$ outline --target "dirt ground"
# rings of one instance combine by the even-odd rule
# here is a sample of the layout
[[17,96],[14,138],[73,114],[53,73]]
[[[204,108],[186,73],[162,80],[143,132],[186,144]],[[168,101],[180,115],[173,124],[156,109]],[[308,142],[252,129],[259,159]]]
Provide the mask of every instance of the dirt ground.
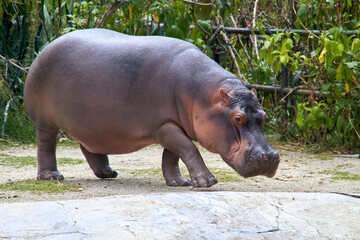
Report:
[[[360,159],[343,157],[335,154],[313,154],[300,150],[296,150],[290,146],[274,146],[282,158],[276,175],[272,179],[261,176],[246,179],[240,178],[235,181],[227,179],[222,181],[217,175],[226,173],[231,175],[235,172],[222,161],[219,155],[210,153],[203,149],[200,150],[207,166],[218,179],[219,183],[209,188],[202,189],[189,187],[168,187],[161,175],[161,163],[162,147],[154,145],[134,153],[122,155],[110,155],[111,168],[118,171],[118,178],[109,180],[102,180],[95,177],[85,161],[80,164],[58,166],[59,170],[64,176],[67,183],[81,187],[81,191],[75,192],[52,193],[24,191],[0,191],[0,202],[14,202],[75,199],[116,195],[161,192],[216,191],[263,192],[323,192],[360,193],[360,181],[357,177],[360,173]],[[0,165],[0,184],[15,181],[34,179],[36,175],[36,166],[27,166],[19,168]],[[0,150],[0,154],[5,154],[17,156],[36,156],[36,146],[19,146]],[[85,159],[78,147],[69,147],[59,146],[57,150],[57,157],[63,157],[79,159]],[[354,180],[333,179],[344,173],[356,176]]]

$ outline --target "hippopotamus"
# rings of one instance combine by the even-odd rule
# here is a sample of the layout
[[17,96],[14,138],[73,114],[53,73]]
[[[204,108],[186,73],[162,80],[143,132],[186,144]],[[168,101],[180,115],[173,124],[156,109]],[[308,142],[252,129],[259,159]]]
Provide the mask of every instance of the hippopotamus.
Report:
[[[279,163],[279,156],[264,137],[262,126],[266,120],[266,115],[260,106],[255,95],[245,87],[237,77],[220,66],[191,43],[173,38],[157,36],[131,36],[104,29],[90,29],[71,32],[56,39],[43,50],[32,64],[27,76],[24,93],[24,101],[27,112],[36,127],[38,168],[37,173],[37,180],[64,179],[57,169],[55,152],[58,130],[64,130],[80,143],[80,147],[90,167],[98,178],[114,178],[118,175],[109,165],[108,154],[124,154],[136,151],[153,144],[159,144],[164,148],[162,156],[162,172],[168,186],[180,186],[209,187],[219,182],[206,166],[195,142],[211,152],[219,154],[223,160],[245,178],[257,175],[274,176]],[[191,180],[184,177],[179,169],[179,158],[183,161],[189,172]]]

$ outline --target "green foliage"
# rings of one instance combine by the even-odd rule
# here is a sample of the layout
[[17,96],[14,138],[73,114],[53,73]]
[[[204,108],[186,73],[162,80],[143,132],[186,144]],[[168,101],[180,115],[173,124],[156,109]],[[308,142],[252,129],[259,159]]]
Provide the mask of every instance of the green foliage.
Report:
[[[258,1],[257,10],[254,20],[254,1],[244,1],[202,0],[196,2],[209,5],[192,4],[184,1],[162,0],[139,0],[127,1],[103,0],[61,0],[61,5],[52,0],[1,1],[0,8],[0,125],[4,133],[0,138],[24,142],[35,142],[35,128],[28,118],[24,108],[22,96],[26,73],[26,69],[41,50],[57,37],[70,31],[101,26],[105,28],[132,35],[161,35],[183,39],[194,44],[211,57],[221,54],[221,64],[224,68],[237,74],[236,62],[243,78],[252,83],[281,86],[287,78],[290,87],[320,90],[320,96],[296,97],[291,95],[284,98],[283,94],[258,93],[262,104],[270,116],[267,125],[280,132],[283,138],[304,142],[346,147],[352,150],[360,141],[360,36],[347,36],[342,32],[346,30],[360,30],[360,4],[356,1],[320,1],[312,0],[290,1]],[[255,40],[251,36],[228,34],[228,42],[222,38],[223,32],[213,32],[213,26],[234,26],[256,28],[263,34]],[[282,32],[272,35],[265,34],[267,28],[280,28],[312,30],[320,30],[322,34],[305,36],[287,32]],[[228,47],[232,47],[236,60],[231,56]]]
[[82,187],[80,186],[74,185],[64,182],[62,182],[55,180],[40,181],[36,180],[24,180],[22,181],[14,181],[8,182],[4,184],[0,184],[0,190],[3,191],[25,191],[38,192],[55,193],[74,192],[78,192],[82,191]]
[[[317,143],[353,147],[360,141],[360,107],[360,88],[358,79],[360,79],[360,37],[353,35],[348,37],[344,32],[343,26],[338,27],[336,20],[331,26],[332,28],[318,36],[310,35],[306,37],[291,33],[278,33],[271,36],[263,35],[264,41],[262,47],[259,52],[260,58],[267,60],[258,62],[252,72],[253,79],[262,84],[281,85],[280,72],[284,66],[293,73],[290,84],[294,87],[301,86],[312,89],[320,90],[320,97],[311,96],[306,98],[302,97],[292,98],[297,106],[293,114],[288,114],[281,120],[287,122],[295,120],[297,124],[282,124],[287,126],[287,134],[293,138],[302,139],[308,143]],[[301,6],[297,13],[300,21],[308,13],[303,13],[307,8]],[[321,10],[316,13],[321,15]],[[303,50],[305,46],[307,51]]]
[[13,101],[10,106],[8,113],[8,119],[6,125],[3,125],[4,129],[5,136],[3,137],[11,136],[11,140],[16,142],[31,143],[36,142],[35,133],[36,132],[34,124],[32,123],[27,115],[26,110],[23,103],[21,98],[17,101]]
[[356,181],[360,181],[360,175],[356,174],[353,174],[346,171],[339,171],[331,170],[328,170],[320,172],[322,174],[331,174],[333,175],[332,179],[337,180],[345,180]]
[[[31,165],[32,166],[37,166],[37,161],[36,157],[29,157],[31,156],[26,157],[22,157],[14,156],[6,154],[0,154],[0,165],[8,166],[12,166],[18,168]],[[72,165],[79,164],[85,162],[81,159],[61,158],[57,158],[57,164],[60,165]]]

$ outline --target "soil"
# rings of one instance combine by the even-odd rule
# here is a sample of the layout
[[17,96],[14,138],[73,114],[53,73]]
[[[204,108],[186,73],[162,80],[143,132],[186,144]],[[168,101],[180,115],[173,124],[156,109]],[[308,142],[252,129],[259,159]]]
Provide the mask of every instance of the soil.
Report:
[[[59,171],[64,175],[66,183],[81,186],[81,192],[65,192],[56,194],[43,192],[19,191],[0,191],[0,202],[17,202],[34,201],[80,199],[115,195],[132,194],[139,194],[159,192],[217,191],[260,192],[321,192],[360,193],[360,179],[353,180],[333,179],[339,172],[360,175],[360,159],[344,157],[336,154],[314,154],[301,150],[295,150],[290,146],[274,146],[282,158],[276,175],[272,179],[261,176],[234,181],[226,179],[209,188],[175,187],[168,187],[160,174],[162,150],[160,146],[155,145],[130,154],[109,156],[111,168],[118,171],[118,177],[110,180],[103,180],[96,178],[86,162],[74,165],[64,165],[58,166]],[[10,181],[16,181],[34,179],[36,175],[36,166],[27,166],[19,168],[0,165],[0,184],[4,184]],[[219,155],[210,153],[200,148],[203,157],[208,167],[216,177],[220,172],[235,172],[222,161]],[[21,146],[4,149],[0,149],[0,153],[18,156],[36,156],[36,146]],[[57,157],[84,159],[79,147],[59,146],[57,150]]]

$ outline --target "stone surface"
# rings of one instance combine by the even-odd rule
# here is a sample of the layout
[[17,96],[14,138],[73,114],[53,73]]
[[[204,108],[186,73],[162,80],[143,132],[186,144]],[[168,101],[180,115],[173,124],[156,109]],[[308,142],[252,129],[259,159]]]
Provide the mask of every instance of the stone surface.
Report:
[[251,193],[229,192],[206,192],[201,190],[192,192],[127,195],[81,200],[15,203],[0,203],[0,239],[170,239],[359,239],[360,227],[360,199],[356,197],[329,193]]

